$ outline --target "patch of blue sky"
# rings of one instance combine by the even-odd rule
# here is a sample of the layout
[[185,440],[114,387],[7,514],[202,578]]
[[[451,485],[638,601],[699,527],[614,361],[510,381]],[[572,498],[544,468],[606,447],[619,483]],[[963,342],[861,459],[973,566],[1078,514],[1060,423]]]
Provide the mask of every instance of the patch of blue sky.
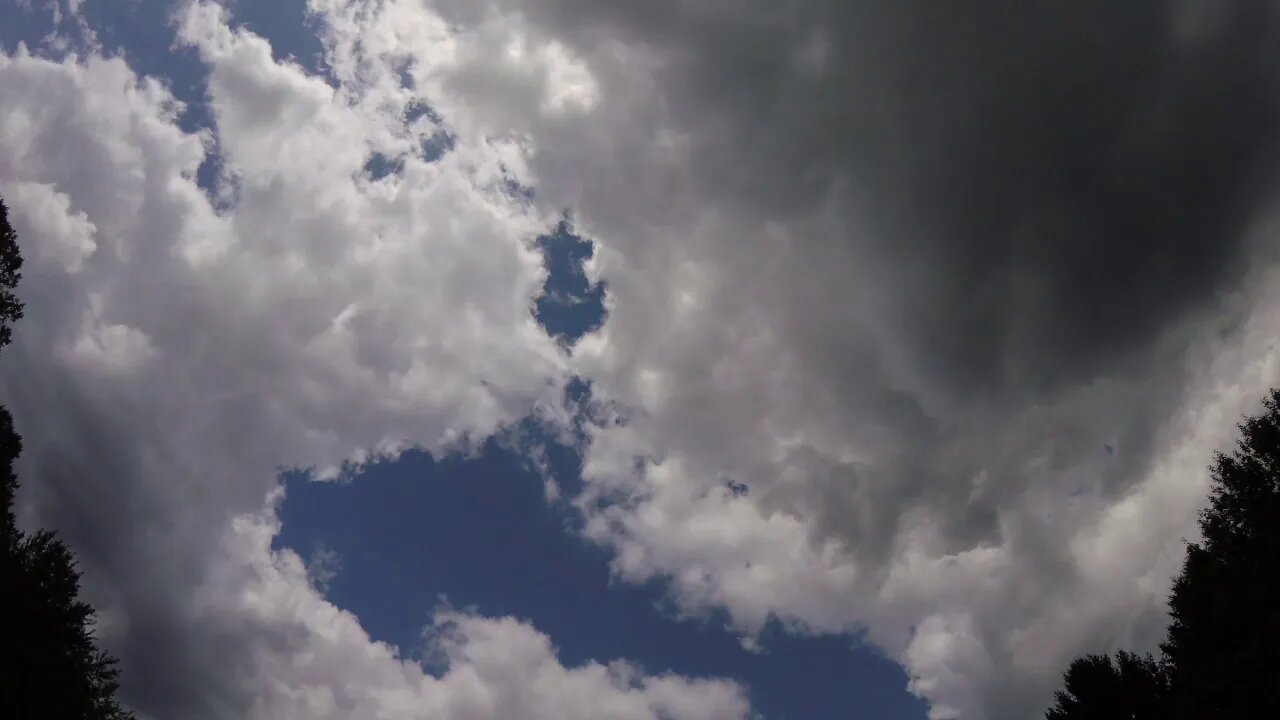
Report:
[[404,157],[393,157],[377,152],[370,155],[363,168],[374,180],[381,180],[389,176],[401,174],[404,167]]
[[[125,57],[135,72],[163,81],[187,109],[181,118],[181,126],[188,132],[211,126],[205,95],[207,72],[193,51],[176,47],[172,15],[177,4],[172,0],[84,0],[78,11],[94,34],[104,55]],[[49,57],[61,57],[67,52],[83,52],[85,38],[79,33],[65,0],[0,0],[0,44],[11,52],[22,41],[33,53]]]
[[[448,130],[444,120],[439,113],[422,99],[418,98],[408,103],[403,114],[403,120],[405,127],[418,136],[418,156],[424,163],[436,163],[456,147],[456,137]],[[403,168],[404,158],[391,159],[384,156],[380,158],[376,156],[370,160],[371,166],[365,167],[378,179],[392,173],[399,173]],[[406,87],[411,87],[412,83],[405,77]]]
[[38,54],[48,47],[48,41],[56,28],[54,8],[44,3],[26,2],[19,0],[0,0],[0,18],[4,18],[0,25],[0,46],[8,53],[14,52],[20,43],[24,43],[30,51]]
[[[442,122],[442,118],[431,106],[419,99],[409,103],[405,110],[405,120],[406,124],[412,124],[425,117],[433,123],[438,125]],[[411,89],[411,82],[405,79],[408,75],[402,75],[402,81],[408,83],[405,85]]]
[[[291,548],[305,557],[335,552],[341,570],[328,578],[327,598],[355,614],[373,638],[397,645],[407,657],[421,659],[421,632],[432,610],[443,605],[473,609],[487,616],[512,615],[529,621],[554,639],[563,661],[571,665],[621,657],[639,663],[649,671],[735,678],[749,688],[756,708],[772,720],[807,720],[811,718],[924,718],[925,705],[905,692],[907,679],[900,667],[848,637],[800,638],[773,627],[764,634],[761,651],[745,650],[739,638],[724,629],[723,618],[679,619],[670,611],[661,582],[641,587],[620,583],[610,575],[607,552],[574,536],[577,518],[563,503],[547,503],[541,476],[508,444],[490,440],[472,456],[435,459],[423,452],[410,452],[398,460],[369,466],[349,483],[314,483],[296,474],[288,482],[277,546]],[[577,475],[580,459],[572,449],[552,443],[547,455],[550,472],[557,477]]]
[[[177,0],[85,0],[78,10],[106,54],[124,56],[136,73],[163,81],[177,100],[186,107],[179,124],[185,132],[194,132],[215,127],[206,95],[208,72],[194,50],[177,43],[174,13],[185,5]],[[306,0],[273,0],[269,2],[234,0],[225,3],[234,26],[246,29],[269,40],[275,59],[293,61],[314,75],[328,77],[322,43],[307,12]],[[0,24],[0,45],[11,52],[23,41],[33,53],[56,57],[78,49],[79,37],[64,0],[59,0],[57,14],[48,0],[0,0],[0,13],[6,20]],[[411,105],[405,116],[406,125],[425,117],[438,127],[420,141],[420,157],[427,162],[436,162],[455,147],[455,137],[441,126],[444,120],[422,100]],[[211,150],[197,173],[198,184],[214,198],[226,197],[216,135],[211,133]],[[376,179],[400,170],[402,160],[374,156],[366,168]],[[51,40],[56,33],[72,44],[65,48]],[[517,196],[524,188],[512,188]]]
[[438,129],[431,134],[423,138],[420,145],[422,160],[429,163],[438,161],[454,149],[456,141],[455,136],[443,129]]
[[309,16],[306,0],[231,0],[223,4],[230,9],[233,26],[243,27],[269,40],[274,58],[279,61],[290,60],[316,75],[328,76],[324,47]]
[[176,43],[175,10],[180,6],[172,0],[134,0],[130,2],[114,2],[110,0],[86,0],[79,10],[95,34],[105,53],[124,57],[136,73],[161,80],[169,87],[170,92],[187,107],[179,122],[185,132],[192,132],[213,126],[206,93],[208,70],[194,50]]
[[543,294],[536,301],[534,311],[537,320],[549,334],[565,345],[571,345],[587,333],[598,328],[605,320],[605,302],[606,286],[603,282],[592,283],[585,273],[584,264],[594,255],[594,243],[575,234],[569,221],[565,219],[551,232],[538,238],[537,243],[542,252],[548,275]]

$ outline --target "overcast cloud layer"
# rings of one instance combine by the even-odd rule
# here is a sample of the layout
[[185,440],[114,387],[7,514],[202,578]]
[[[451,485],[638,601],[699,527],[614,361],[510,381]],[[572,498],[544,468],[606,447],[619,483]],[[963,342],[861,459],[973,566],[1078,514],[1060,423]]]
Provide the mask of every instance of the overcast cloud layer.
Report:
[[[66,62],[0,55],[0,180],[29,260],[22,292],[29,308],[0,376],[27,443],[29,518],[63,528],[82,558],[110,647],[124,658],[129,699],[154,717],[567,717],[562,698],[585,717],[739,718],[748,714],[742,691],[728,683],[559,666],[545,638],[515,621],[445,614],[430,640],[454,669],[437,681],[374,643],[314,590],[296,556],[271,553],[277,466],[336,466],[413,443],[438,450],[554,405],[574,373],[594,383],[583,510],[588,538],[612,548],[622,579],[670,578],[673,597],[690,614],[722,607],[748,641],[773,616],[800,632],[860,631],[907,668],[935,718],[1033,718],[1072,655],[1124,645],[1151,647],[1164,628],[1163,599],[1205,493],[1208,453],[1232,440],[1231,422],[1280,378],[1280,279],[1274,232],[1277,5],[1260,1],[968,3],[964,9],[923,2],[679,2],[310,0],[327,52],[324,78],[274,58],[266,41],[230,27],[216,4],[194,4],[177,14],[178,39],[209,67],[210,135],[184,135],[165,89],[92,50]],[[565,353],[529,316],[544,273],[532,239],[567,209],[599,247],[591,272],[608,281],[608,322]],[[214,137],[225,174],[222,197],[206,198],[193,178]],[[417,152],[439,117],[456,148],[431,164]],[[363,167],[372,153],[403,160],[400,172],[376,181]]]

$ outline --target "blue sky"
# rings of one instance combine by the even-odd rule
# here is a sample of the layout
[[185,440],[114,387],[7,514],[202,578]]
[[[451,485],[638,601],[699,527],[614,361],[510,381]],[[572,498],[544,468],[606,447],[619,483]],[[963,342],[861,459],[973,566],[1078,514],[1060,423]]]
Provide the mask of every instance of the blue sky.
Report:
[[[334,603],[355,613],[374,638],[394,643],[410,653],[421,644],[421,630],[428,611],[442,603],[477,608],[483,615],[513,615],[530,620],[554,639],[564,661],[573,665],[592,658],[627,657],[656,672],[734,677],[749,686],[755,707],[768,718],[924,718],[923,702],[905,692],[906,678],[900,667],[875,651],[842,638],[798,638],[771,630],[760,653],[748,651],[714,618],[678,621],[666,610],[661,586],[638,588],[610,580],[607,554],[572,537],[573,516],[546,507],[540,478],[516,455],[489,443],[476,459],[435,462],[426,454],[413,454],[394,463],[376,466],[350,484],[291,482],[282,513],[284,528],[278,542],[310,558],[319,547],[335,551],[340,563],[326,594]],[[574,457],[566,451],[551,463],[555,474],[572,474]]]

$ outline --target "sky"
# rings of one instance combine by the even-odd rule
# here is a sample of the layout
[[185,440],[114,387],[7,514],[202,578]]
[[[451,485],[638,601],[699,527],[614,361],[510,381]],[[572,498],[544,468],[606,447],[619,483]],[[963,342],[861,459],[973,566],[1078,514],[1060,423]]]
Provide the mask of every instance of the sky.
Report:
[[0,0],[0,187],[26,257],[20,294],[28,308],[0,367],[0,396],[22,432],[20,523],[55,528],[77,553],[102,644],[122,661],[122,698],[143,720],[249,718],[743,720],[759,718],[1024,719],[1040,717],[1071,658],[1117,648],[1155,649],[1167,621],[1163,602],[1206,497],[1208,460],[1280,377],[1280,243],[1275,243],[1280,6],[1265,0],[970,2],[602,0]]

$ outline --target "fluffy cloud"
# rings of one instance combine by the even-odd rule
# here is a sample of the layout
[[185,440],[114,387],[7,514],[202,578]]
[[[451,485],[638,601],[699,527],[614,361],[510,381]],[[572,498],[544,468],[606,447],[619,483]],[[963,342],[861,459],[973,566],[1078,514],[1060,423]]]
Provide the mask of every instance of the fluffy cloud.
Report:
[[263,678],[250,703],[249,716],[267,718],[442,718],[446,720],[478,720],[501,717],[541,720],[608,717],[623,720],[739,720],[748,716],[747,702],[739,686],[723,681],[693,681],[673,676],[650,676],[623,661],[566,668],[560,664],[549,638],[515,619],[488,619],[453,610],[439,610],[424,634],[423,651],[438,675],[427,675],[418,663],[404,660],[394,648],[369,640],[355,617],[330,605],[307,583],[307,569],[293,552],[270,553],[270,540],[279,530],[273,507],[264,512],[235,518],[219,548],[210,573],[201,586],[197,611],[208,610],[224,632],[256,633],[263,639],[249,647],[238,674]]
[[[442,613],[427,647],[445,662],[437,678],[365,636],[356,620],[323,600],[297,556],[272,551],[278,467],[303,464],[333,475],[348,461],[414,444],[439,451],[489,435],[561,395],[568,358],[530,316],[545,275],[534,239],[552,223],[517,193],[522,152],[513,138],[480,134],[457,137],[449,154],[428,161],[421,144],[440,129],[412,91],[350,76],[336,86],[274,58],[265,40],[230,28],[220,7],[197,3],[181,12],[177,38],[206,63],[212,130],[193,134],[179,128],[183,108],[159,81],[138,77],[123,60],[90,53],[57,61],[18,52],[0,56],[0,83],[7,101],[0,117],[0,191],[10,200],[29,261],[21,291],[29,309],[0,378],[0,393],[23,425],[24,521],[57,526],[78,552],[106,645],[124,661],[126,700],[147,717],[289,717],[740,718],[748,712],[742,691],[732,683],[647,675],[623,662],[567,668],[558,663],[549,639],[515,620]],[[195,180],[215,140],[222,180],[213,198]],[[398,159],[399,172],[376,179],[366,163],[376,154]],[[588,94],[554,95],[548,112],[571,112]]]
[[71,212],[69,198],[48,184],[22,182],[13,184],[6,188],[9,200],[15,205],[14,221],[24,237],[28,235],[49,238],[35,249],[40,255],[37,261],[60,264],[67,273],[73,274],[79,271],[84,261],[96,248],[94,237],[96,229],[83,213]]
[[[558,1],[468,3],[440,1],[424,12],[418,3],[338,3],[367,9],[367,26],[439,13],[456,30],[452,56],[407,33],[365,33],[359,23],[344,26],[370,58],[409,57],[408,73],[460,123],[508,123],[531,147],[530,174],[547,205],[575,207],[581,228],[604,245],[594,270],[609,280],[610,322],[575,348],[574,366],[593,381],[600,412],[620,406],[626,422],[604,422],[592,432],[582,507],[590,536],[616,549],[616,570],[627,579],[671,578],[676,598],[691,612],[722,605],[748,635],[773,617],[818,633],[860,628],[906,666],[937,717],[1026,717],[1039,712],[1058,673],[1073,654],[1124,644],[1150,647],[1164,624],[1162,599],[1204,493],[1209,452],[1230,442],[1232,421],[1278,378],[1276,263],[1270,213],[1274,184],[1275,7],[1268,3],[1053,3],[1015,9],[997,2],[945,9],[923,2],[627,3]],[[490,95],[506,32],[566,47],[595,79],[600,98],[578,117],[513,113]]]
[[[625,579],[670,578],[675,599],[690,613],[722,606],[748,637],[774,617],[803,632],[862,630],[907,668],[937,717],[1023,718],[1039,713],[1060,668],[1073,654],[1123,644],[1151,645],[1164,623],[1162,600],[1205,489],[1204,464],[1267,385],[1280,381],[1280,286],[1272,237],[1275,7],[1257,2],[968,4],[960,9],[922,2],[584,2],[580,0],[311,0],[328,51],[324,79],[274,61],[265,42],[229,28],[216,5],[193,5],[179,32],[209,65],[210,105],[226,175],[218,212],[191,181],[210,138],[179,133],[169,97],[113,60],[59,65],[17,56],[0,66],[9,106],[0,118],[0,180],[48,188],[27,226],[54,237],[27,279],[31,308],[3,388],[32,442],[27,471],[50,479],[34,506],[77,537],[132,625],[119,641],[156,686],[138,691],[152,707],[171,709],[190,696],[246,708],[251,684],[199,665],[254,650],[256,633],[180,635],[203,625],[188,609],[230,518],[258,512],[278,463],[333,464],[355,451],[483,435],[556,394],[570,372],[592,380],[596,414],[626,416],[591,428],[581,507],[588,536],[616,550],[615,570]],[[542,270],[528,240],[566,206],[600,247],[590,272],[609,281],[609,322],[565,355],[529,321]],[[418,150],[442,129],[457,138],[454,150],[431,163]],[[374,153],[402,165],[381,180],[363,169]],[[161,662],[144,649],[190,647]],[[73,282],[65,248],[85,255]],[[191,687],[204,673],[226,687]]]

